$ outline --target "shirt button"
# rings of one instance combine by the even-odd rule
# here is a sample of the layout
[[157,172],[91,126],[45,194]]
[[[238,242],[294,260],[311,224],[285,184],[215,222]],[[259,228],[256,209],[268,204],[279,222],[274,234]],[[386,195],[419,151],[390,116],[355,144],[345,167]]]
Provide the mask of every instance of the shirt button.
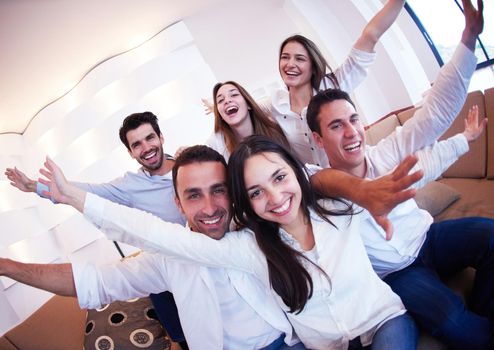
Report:
[[319,162],[318,164],[317,162],[317,166],[320,166]]
[[288,117],[284,116],[284,120],[285,119]]
[[306,134],[305,132],[305,136],[308,136],[307,132]]
[[312,148],[311,146],[311,150],[314,150],[313,146]]

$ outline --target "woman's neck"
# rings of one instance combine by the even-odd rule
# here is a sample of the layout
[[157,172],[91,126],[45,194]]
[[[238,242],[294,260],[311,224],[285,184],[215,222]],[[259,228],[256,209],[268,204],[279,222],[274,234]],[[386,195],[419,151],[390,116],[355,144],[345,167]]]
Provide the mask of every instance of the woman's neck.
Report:
[[249,115],[242,124],[238,125],[231,129],[234,135],[238,140],[240,142],[247,137],[252,135],[254,134],[254,130],[250,115]]
[[314,236],[310,219],[308,218],[301,212],[299,218],[296,222],[289,225],[281,226],[287,232],[298,242],[300,246],[304,251],[308,251],[314,248],[315,243]]
[[310,84],[306,84],[300,87],[292,87],[289,89],[290,107],[291,110],[299,115],[301,115],[303,108],[307,107],[313,95],[312,88]]

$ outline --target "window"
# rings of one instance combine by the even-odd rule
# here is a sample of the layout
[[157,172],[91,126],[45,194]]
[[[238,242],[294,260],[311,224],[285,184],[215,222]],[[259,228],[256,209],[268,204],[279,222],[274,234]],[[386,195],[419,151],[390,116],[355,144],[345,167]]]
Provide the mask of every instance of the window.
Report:
[[[450,59],[461,36],[464,26],[464,20],[462,6],[460,0],[408,0],[405,7],[423,34],[441,66]],[[494,1],[484,1],[484,29],[477,41],[475,53],[478,58],[478,63],[477,68],[485,67],[494,63],[494,22],[488,20],[488,14],[494,13]],[[476,0],[471,1],[476,5]]]

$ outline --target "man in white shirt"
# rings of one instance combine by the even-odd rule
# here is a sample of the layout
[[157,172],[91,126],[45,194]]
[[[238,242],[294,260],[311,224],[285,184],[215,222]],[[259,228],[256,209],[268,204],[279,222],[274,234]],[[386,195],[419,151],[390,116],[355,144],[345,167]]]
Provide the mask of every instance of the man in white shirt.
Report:
[[[168,259],[162,255],[143,252],[136,257],[112,265],[98,266],[91,264],[60,264],[48,265],[24,264],[6,259],[0,259],[0,274],[34,286],[62,295],[77,296],[82,308],[94,308],[116,300],[124,300],[167,290],[173,293],[179,312],[180,320],[190,349],[305,349],[293,333],[291,325],[269,291],[251,275],[233,270],[194,265]],[[184,151],[177,160],[173,172],[173,181],[176,191],[176,204],[187,219],[190,229],[214,239],[221,239],[229,229],[231,218],[231,207],[226,184],[226,164],[222,156],[207,146],[194,146]]]
[[[388,219],[395,229],[395,234],[391,240],[371,218],[367,219],[361,234],[374,269],[392,288],[401,298],[407,309],[422,327],[451,346],[463,349],[491,349],[494,345],[494,220],[483,218],[467,218],[432,224],[432,218],[426,211],[419,209],[413,199],[399,205],[389,213]],[[441,143],[433,143],[449,127],[464,103],[470,78],[475,68],[476,59],[473,53],[477,36],[482,30],[483,24],[481,0],[476,11],[469,0],[463,0],[466,25],[461,41],[451,61],[443,67],[423,106],[410,121],[374,146],[366,146],[364,130],[350,98],[345,92],[335,89],[319,93],[312,100],[307,113],[308,122],[320,147],[324,148],[332,168],[342,170],[359,178],[373,179],[388,173],[407,155],[418,151],[425,155],[420,163],[426,179],[433,179],[438,176],[453,162],[468,149],[468,141],[474,139],[476,135],[460,135]],[[439,277],[449,275],[468,266],[477,269],[470,310],[466,307],[461,298],[442,283]],[[320,171],[312,181],[324,185],[324,171]],[[350,193],[336,193],[357,201]],[[441,158],[445,161],[434,161]]]

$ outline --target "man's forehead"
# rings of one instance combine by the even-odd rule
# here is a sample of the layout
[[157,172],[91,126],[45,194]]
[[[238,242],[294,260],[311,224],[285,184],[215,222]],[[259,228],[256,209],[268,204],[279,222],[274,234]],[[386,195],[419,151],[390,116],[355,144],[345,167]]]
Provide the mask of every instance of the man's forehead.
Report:
[[127,131],[126,137],[130,144],[131,139],[134,139],[133,140],[146,137],[150,134],[156,134],[156,133],[152,127],[151,124],[147,123],[146,124],[142,124],[138,127],[134,129]]
[[226,184],[226,168],[221,162],[211,161],[205,162],[196,162],[181,166],[178,168],[176,181],[178,190],[181,192],[188,191],[192,189],[199,189],[206,190],[213,187]]
[[355,114],[356,112],[354,107],[347,101],[343,99],[339,99],[323,104],[321,107],[319,115],[320,119],[324,119],[325,121],[329,121],[334,119],[338,119],[347,118]]

